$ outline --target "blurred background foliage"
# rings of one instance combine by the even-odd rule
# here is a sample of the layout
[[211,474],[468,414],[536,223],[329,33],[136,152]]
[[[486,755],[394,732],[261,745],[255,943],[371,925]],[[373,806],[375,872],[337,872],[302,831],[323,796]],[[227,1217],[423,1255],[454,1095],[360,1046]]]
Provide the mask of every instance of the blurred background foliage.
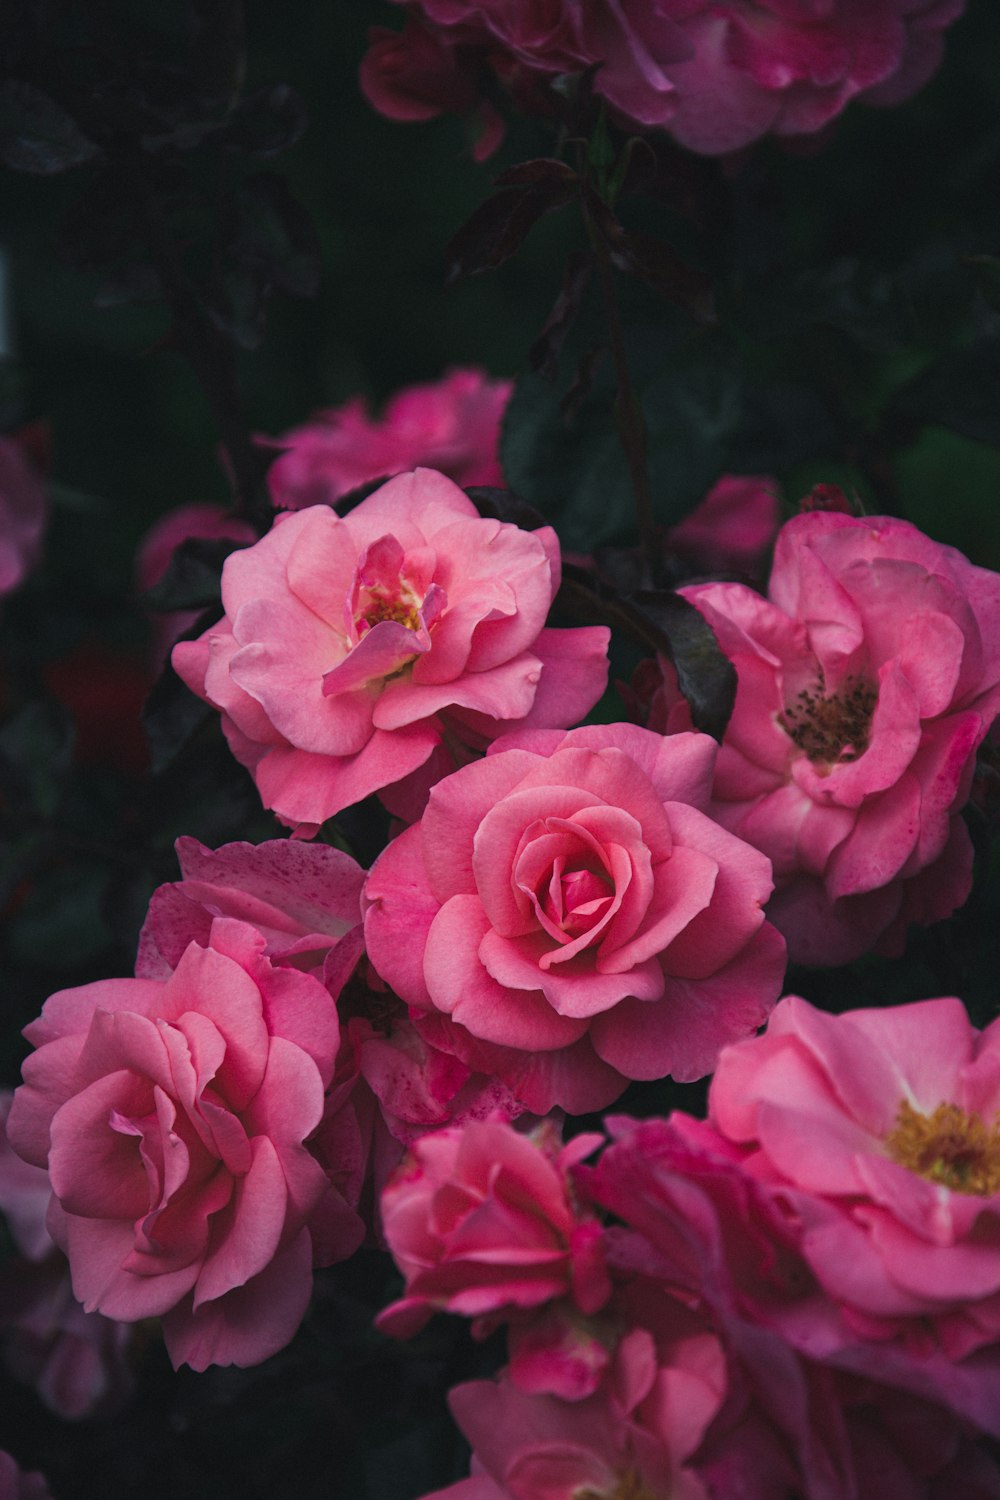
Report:
[[[554,151],[544,122],[515,120],[497,157],[477,167],[460,120],[397,126],[367,108],[355,82],[370,25],[398,26],[399,8],[373,0],[299,4],[9,0],[0,17],[0,168],[6,347],[0,371],[0,431],[46,423],[53,509],[42,568],[4,606],[0,668],[0,899],[4,905],[1,1083],[14,1085],[24,1048],[17,1034],[53,989],[129,970],[149,892],[174,874],[172,840],[183,831],[209,842],[274,836],[274,824],[224,747],[215,718],[173,698],[160,713],[164,768],[152,778],[138,714],[152,683],[150,618],[136,600],[135,547],[153,521],[179,505],[231,496],[219,445],[229,420],[252,491],[265,461],[247,434],[275,434],[358,393],[378,404],[399,387],[469,363],[518,380],[502,447],[509,484],[554,522],[569,549],[636,542],[628,478],[611,415],[613,380],[596,289],[588,289],[550,382],[529,368],[528,355],[560,290],[566,258],[586,243],[575,206],[541,218],[506,265],[446,284],[446,246],[506,167]],[[943,69],[914,100],[894,110],[850,109],[822,141],[785,150],[767,142],[723,163],[666,155],[659,189],[621,199],[621,222],[668,244],[713,285],[715,320],[697,319],[639,279],[618,278],[630,361],[647,420],[656,519],[670,525],[692,508],[723,471],[776,474],[790,509],[815,482],[837,482],[872,511],[899,513],[984,566],[1000,567],[1000,123],[995,101],[1000,9],[976,0],[948,35]],[[370,1314],[391,1295],[384,1260],[371,1251],[322,1278],[308,1324],[288,1351],[257,1371],[172,1374],[154,1332],[138,1341],[139,1392],[118,1415],[71,1428],[46,1412],[28,1387],[4,1386],[0,1444],[48,1473],[56,1500],[102,1493],[406,1500],[461,1474],[463,1459],[439,1393],[497,1358],[443,1319],[410,1345],[389,1345],[370,1330]],[[988,765],[973,823],[983,875],[970,905],[951,922],[915,936],[904,963],[867,960],[850,972],[793,974],[789,986],[834,1009],[960,992],[980,1025],[996,1015],[1000,881],[985,879],[1000,796]],[[164,226],[202,303],[186,315],[227,396],[195,372],[149,245],[149,223]],[[698,1093],[665,1085],[637,1088],[622,1103],[640,1113],[698,1106]],[[579,366],[589,373],[566,419],[562,402]]]

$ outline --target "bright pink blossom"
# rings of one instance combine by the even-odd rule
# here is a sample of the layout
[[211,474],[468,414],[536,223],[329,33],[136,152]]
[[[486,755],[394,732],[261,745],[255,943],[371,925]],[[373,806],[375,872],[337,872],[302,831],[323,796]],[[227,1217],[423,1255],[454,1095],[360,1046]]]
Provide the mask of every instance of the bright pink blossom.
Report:
[[19,586],[38,560],[49,509],[45,486],[26,454],[23,446],[14,437],[2,437],[0,441],[0,596],[9,593]]
[[[972,565],[956,550],[937,544],[904,520],[814,512],[793,517],[779,534],[767,600],[738,583],[689,585],[683,591],[709,622],[738,673],[736,705],[719,754],[712,804],[713,816],[771,858],[777,891],[767,913],[787,938],[792,959],[827,964],[848,962],[871,948],[897,955],[909,921],[932,922],[947,916],[968,897],[972,847],[959,813],[968,797],[976,752],[1000,707],[1000,575]],[[685,722],[684,706],[675,700],[665,725],[672,730]]]
[[490,379],[477,369],[455,369],[439,381],[406,387],[389,400],[380,419],[372,418],[363,399],[357,397],[341,407],[318,413],[308,422],[273,440],[273,446],[283,450],[268,472],[268,484],[275,507],[298,510],[319,503],[332,505],[356,488],[419,467],[435,469],[462,486],[504,484],[498,456],[501,421],[512,389],[512,381]]
[[914,1327],[934,1330],[934,1339],[956,1362],[986,1344],[1000,1361],[1000,1021],[981,1032],[971,1025],[962,1002],[952,998],[830,1016],[796,997],[788,997],[775,1009],[765,1036],[724,1049],[710,1091],[710,1121],[723,1136],[746,1150],[745,1171],[778,1188],[791,1188],[804,1226],[801,1251],[831,1298],[875,1339]]
[[484,66],[492,69],[524,108],[534,112],[552,109],[551,83],[556,76],[595,68],[592,85],[624,127],[666,129],[684,145],[699,153],[718,154],[739,149],[767,134],[797,136],[815,132],[839,115],[852,98],[893,105],[917,90],[937,70],[946,27],[963,11],[963,0],[655,0],[629,6],[609,0],[528,0],[513,6],[501,0],[397,0],[408,5],[406,29],[399,38],[379,28],[361,71],[362,88],[373,106],[396,120],[424,120],[444,110],[467,112],[472,106],[460,79],[471,85]]
[[48,1169],[52,1190],[48,1228],[69,1257],[75,1293],[86,1308],[126,1322],[160,1315],[172,1359],[201,1370],[211,1363],[255,1364],[282,1348],[294,1334],[310,1297],[313,1263],[350,1255],[361,1239],[362,1224],[339,1196],[305,1143],[320,1123],[339,1045],[336,1007],[321,982],[308,975],[272,965],[265,955],[265,938],[242,922],[218,917],[206,948],[192,942],[167,980],[121,979],[101,981],[52,995],[25,1034],[37,1049],[26,1061],[7,1127],[11,1142],[26,1161]]
[[474,1318],[473,1333],[485,1334],[500,1321],[509,1321],[513,1379],[534,1389],[577,1391],[582,1379],[589,1388],[604,1360],[586,1357],[591,1339],[572,1337],[577,1316],[597,1313],[611,1293],[603,1258],[601,1224],[574,1202],[568,1170],[596,1148],[602,1138],[582,1134],[563,1147],[550,1124],[527,1136],[501,1120],[487,1120],[429,1134],[415,1142],[382,1193],[382,1223],[386,1242],[406,1280],[406,1295],[379,1314],[378,1327],[399,1338],[417,1333],[436,1309]]
[[[676,1327],[672,1339],[655,1338],[646,1328],[634,1327],[620,1340],[610,1372],[598,1392],[584,1400],[572,1403],[547,1394],[526,1394],[508,1379],[471,1382],[452,1391],[448,1400],[456,1420],[473,1447],[473,1477],[424,1500],[568,1500],[655,1500],[708,1500],[709,1493],[689,1463],[724,1396],[726,1379],[725,1362],[717,1338],[687,1325],[693,1321],[678,1304],[672,1304]],[[670,1315],[657,1320],[669,1325]]]
[[221,709],[229,746],[254,777],[263,802],[300,833],[309,833],[345,806],[421,772],[425,783],[404,805],[419,807],[428,782],[446,769],[445,737],[482,745],[515,723],[549,726],[573,723],[591,708],[606,684],[608,631],[603,627],[548,630],[544,624],[561,576],[557,538],[548,526],[532,532],[480,516],[463,492],[441,474],[421,469],[392,479],[342,519],[324,505],[282,516],[259,543],[227,558],[221,584],[226,617],[197,640],[174,648],[173,665],[192,689]]
[[627,724],[554,732],[526,732],[501,740],[484,759],[436,783],[422,820],[391,843],[372,867],[365,890],[367,952],[377,971],[410,1006],[418,1030],[428,1028],[435,1046],[504,1081],[524,1107],[542,1115],[557,1104],[575,1113],[602,1107],[619,1094],[629,1078],[699,1078],[712,1069],[724,1041],[755,1031],[771,1008],[784,971],[784,945],[762,916],[771,885],[768,862],[704,815],[717,746],[705,735],[661,737]]
[[153,894],[138,946],[135,974],[142,978],[167,978],[192,940],[208,947],[213,920],[220,916],[237,918],[254,926],[266,939],[265,953],[272,963],[317,974],[335,1000],[363,951],[360,900],[365,871],[347,854],[329,846],[282,839],[254,845],[238,841],[211,851],[191,837],[181,837],[175,846],[183,878],[159,887]]

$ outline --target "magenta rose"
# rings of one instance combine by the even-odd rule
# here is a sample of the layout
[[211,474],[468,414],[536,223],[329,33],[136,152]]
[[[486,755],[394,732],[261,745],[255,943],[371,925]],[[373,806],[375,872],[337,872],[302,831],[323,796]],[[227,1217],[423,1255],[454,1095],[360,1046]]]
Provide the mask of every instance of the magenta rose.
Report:
[[361,397],[323,413],[267,444],[283,450],[267,473],[272,502],[281,509],[300,509],[319,503],[332,505],[360,486],[420,467],[438,470],[462,486],[504,484],[498,457],[501,421],[512,389],[512,381],[491,379],[477,369],[454,369],[440,380],[405,388],[389,400],[380,419],[373,419]]
[[52,1500],[46,1478],[39,1472],[23,1472],[10,1454],[0,1449],[0,1500]]
[[558,542],[550,527],[527,533],[514,525],[481,518],[463,492],[441,474],[421,469],[392,479],[342,519],[324,505],[282,516],[260,542],[227,558],[221,583],[225,618],[197,640],[174,647],[173,666],[192,689],[221,709],[229,747],[254,776],[262,801],[302,835],[350,804],[422,772],[420,791],[394,795],[393,811],[418,808],[429,783],[448,766],[428,763],[446,739],[483,744],[514,724],[564,725],[584,716],[606,686],[608,630],[599,626],[550,631],[544,624],[561,577]]
[[687,563],[689,577],[696,573],[734,572],[755,576],[762,571],[779,528],[779,499],[776,481],[767,476],[745,476],[724,474],[695,509],[681,522],[667,531],[667,546]]
[[830,1016],[794,996],[779,1002],[765,1036],[724,1049],[710,1091],[710,1120],[720,1134],[743,1149],[745,1171],[791,1197],[804,1226],[801,1251],[826,1291],[858,1329],[874,1338],[934,1333],[934,1341],[956,1362],[988,1345],[994,1370],[1000,1358],[1000,1021],[979,1033],[956,998]]
[[[396,0],[407,5],[406,29],[399,38],[379,29],[361,69],[361,87],[374,107],[395,120],[422,120],[442,111],[468,112],[472,105],[458,82],[463,76],[471,86],[485,67],[491,69],[530,113],[553,108],[552,81],[559,75],[593,69],[593,87],[625,128],[664,128],[689,149],[709,155],[735,151],[768,134],[795,136],[817,132],[857,96],[874,104],[894,104],[917,90],[939,66],[945,28],[962,12],[964,0],[649,0],[646,4],[622,5],[609,0],[532,0],[513,6],[501,0]],[[494,125],[488,136],[489,147],[500,137]]]
[[[297,1329],[310,1296],[314,1258],[342,1258],[356,1249],[364,1229],[340,1198],[305,1143],[320,1123],[340,1041],[335,1004],[318,979],[268,962],[264,938],[244,923],[219,917],[206,948],[192,942],[169,978],[102,980],[53,995],[24,1033],[37,1050],[26,1060],[8,1123],[8,1138],[24,1160],[48,1169],[52,1191],[48,1227],[69,1257],[75,1293],[85,1308],[125,1322],[160,1316],[174,1365],[256,1364],[284,1346]],[[330,1222],[340,1225],[336,1253],[331,1252]]]
[[[719,754],[711,811],[728,829],[762,849],[772,861],[777,891],[767,914],[786,936],[793,960],[827,964],[846,963],[872,948],[892,955],[901,952],[908,921],[933,922],[949,914],[968,897],[973,851],[959,812],[968,799],[976,752],[1000,707],[1000,578],[901,520],[817,511],[792,518],[779,533],[767,599],[736,583],[690,585],[682,591],[709,621],[739,677],[735,708]],[[666,721],[671,730],[686,720],[684,706],[676,699]]]
[[167,978],[192,940],[208,947],[214,918],[231,917],[251,924],[265,939],[265,954],[271,962],[317,975],[335,1000],[363,952],[360,900],[365,871],[345,852],[322,844],[310,845],[291,839],[272,840],[256,845],[237,841],[212,851],[190,837],[181,837],[175,847],[183,879],[159,887],[153,894],[139,939],[135,973],[140,978]]
[[756,1030],[772,1006],[784,973],[784,944],[762,915],[771,886],[768,862],[704,814],[717,746],[706,736],[661,737],[622,723],[560,733],[529,732],[499,741],[483,761],[466,767],[435,785],[422,820],[393,841],[374,864],[365,887],[367,947],[374,968],[413,1009],[414,1023],[440,1047],[506,1083],[524,1107],[542,1115],[557,1105],[576,1113],[605,1106],[633,1078],[698,1078],[710,1071],[724,1042]]
[[406,1295],[379,1314],[377,1326],[396,1337],[408,1337],[420,1330],[434,1311],[443,1310],[473,1318],[487,1331],[503,1320],[564,1298],[583,1315],[597,1312],[611,1293],[601,1250],[601,1227],[595,1218],[574,1205],[568,1170],[595,1149],[602,1137],[582,1134],[563,1147],[550,1124],[527,1136],[501,1120],[490,1120],[439,1131],[416,1141],[382,1192],[382,1222],[386,1242],[406,1280]]

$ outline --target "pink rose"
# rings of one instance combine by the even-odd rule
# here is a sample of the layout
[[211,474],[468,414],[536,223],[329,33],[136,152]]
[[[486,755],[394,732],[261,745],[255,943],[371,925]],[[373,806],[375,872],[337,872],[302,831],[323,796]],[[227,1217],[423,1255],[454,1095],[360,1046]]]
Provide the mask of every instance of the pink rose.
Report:
[[0,596],[10,593],[19,586],[38,560],[48,516],[48,499],[44,485],[16,437],[0,437]]
[[226,617],[197,640],[174,647],[173,665],[192,689],[221,709],[229,746],[254,777],[263,802],[300,833],[313,833],[322,822],[353,802],[422,771],[426,781],[447,768],[428,762],[446,739],[483,744],[517,722],[548,726],[573,722],[592,708],[606,683],[608,631],[602,627],[550,630],[544,624],[561,576],[558,543],[550,527],[528,533],[511,524],[480,518],[469,500],[450,480],[427,469],[393,478],[342,519],[324,505],[280,517],[262,541],[227,558],[221,584]]
[[[145,534],[139,544],[135,560],[135,581],[137,590],[142,593],[150,589],[163,578],[177,548],[188,539],[233,540],[234,546],[249,544],[256,540],[256,532],[250,524],[233,516],[222,506],[205,503],[181,506],[161,517]],[[197,620],[201,610],[160,612],[155,616],[154,635],[154,657],[158,665],[166,661],[171,645]]]
[[708,1500],[709,1493],[689,1464],[725,1393],[725,1362],[718,1342],[711,1334],[689,1330],[690,1314],[674,1303],[676,1327],[671,1340],[656,1339],[644,1328],[632,1328],[619,1343],[611,1372],[599,1391],[581,1402],[567,1402],[546,1394],[526,1394],[507,1379],[474,1382],[454,1388],[448,1400],[457,1422],[473,1448],[473,1477],[423,1500],[582,1500],[583,1496],[612,1500]]
[[771,889],[768,862],[701,812],[706,803],[717,746],[707,736],[660,737],[629,724],[507,736],[485,757],[435,785],[422,820],[391,843],[373,866],[365,888],[367,947],[374,968],[410,1006],[418,1031],[428,1027],[435,1045],[503,1081],[526,1108],[543,1115],[556,1104],[574,1113],[604,1107],[634,1078],[699,1078],[712,1069],[723,1042],[756,1030],[770,1009],[784,972],[784,946],[760,910]]
[[963,0],[823,0],[807,4],[778,0],[653,0],[638,6],[599,0],[580,5],[564,0],[533,0],[512,7],[501,0],[408,0],[407,29],[392,48],[381,30],[362,68],[362,87],[373,106],[395,119],[425,119],[442,110],[467,111],[470,106],[455,77],[463,72],[470,82],[488,65],[531,113],[551,108],[552,78],[596,67],[593,85],[625,128],[665,128],[686,147],[705,155],[732,152],[768,134],[795,136],[817,132],[857,96],[875,104],[895,104],[920,88],[940,64],[944,30],[963,10]]
[[313,1219],[324,1226],[323,1260],[351,1254],[364,1232],[359,1220],[338,1197],[340,1237],[333,1257],[327,1233],[335,1190],[305,1144],[323,1117],[324,1090],[332,1079],[339,1039],[335,1004],[317,979],[267,961],[264,938],[244,923],[221,917],[214,922],[208,948],[192,942],[169,978],[102,980],[52,995],[25,1034],[37,1050],[26,1061],[8,1124],[10,1141],[26,1161],[47,1169],[53,1186],[48,1227],[69,1256],[75,1294],[87,1309],[127,1322],[159,1315],[174,1365],[255,1364],[284,1347],[299,1325],[310,1295],[314,1257]]
[[[574,1386],[595,1364],[568,1356],[559,1335],[575,1314],[595,1314],[611,1294],[601,1248],[601,1228],[594,1216],[575,1207],[568,1170],[596,1148],[602,1137],[582,1134],[563,1147],[550,1123],[526,1136],[499,1119],[431,1133],[416,1141],[382,1192],[382,1223],[386,1242],[406,1280],[406,1295],[379,1314],[376,1325],[395,1337],[410,1337],[421,1329],[436,1309],[474,1318],[473,1333],[482,1336],[502,1321],[509,1321],[515,1381],[518,1377],[518,1333],[528,1332],[522,1364],[531,1387]],[[557,1316],[547,1325],[537,1314],[554,1303]]]
[[[1000,707],[1000,576],[972,565],[956,550],[937,544],[903,520],[814,512],[793,517],[779,533],[767,600],[739,584],[690,585],[682,591],[705,616],[739,673],[736,704],[718,759],[711,811],[726,827],[764,851],[772,861],[777,891],[767,913],[787,938],[793,960],[828,964],[846,963],[870,949],[899,954],[908,921],[931,922],[947,916],[968,897],[972,848],[959,812],[968,798],[976,751]],[[675,704],[668,727],[684,722],[683,705]]]
[[317,975],[335,1000],[363,951],[360,898],[365,872],[347,853],[325,845],[310,845],[288,839],[267,841],[258,845],[236,842],[211,851],[191,837],[181,837],[175,845],[183,879],[161,886],[154,892],[140,937],[135,972],[139,978],[167,978],[193,940],[207,947],[215,917],[234,917],[255,927],[265,938],[265,953],[272,963]]
[[283,509],[300,509],[319,503],[332,505],[357,487],[419,467],[435,469],[463,486],[504,484],[498,456],[501,421],[512,389],[512,381],[492,380],[477,369],[455,369],[439,381],[404,388],[389,401],[380,420],[372,419],[362,398],[353,399],[341,407],[317,414],[311,421],[268,443],[283,450],[267,473],[273,505]]
[[925,1329],[956,1363],[986,1344],[995,1370],[1000,1354],[1000,1020],[981,1033],[972,1026],[960,1001],[952,998],[830,1016],[793,995],[777,1005],[765,1036],[724,1049],[710,1091],[710,1120],[721,1135],[745,1150],[744,1170],[781,1192],[793,1189],[796,1211],[804,1223],[801,1250],[824,1289],[860,1330],[878,1339],[898,1335],[926,1339]]

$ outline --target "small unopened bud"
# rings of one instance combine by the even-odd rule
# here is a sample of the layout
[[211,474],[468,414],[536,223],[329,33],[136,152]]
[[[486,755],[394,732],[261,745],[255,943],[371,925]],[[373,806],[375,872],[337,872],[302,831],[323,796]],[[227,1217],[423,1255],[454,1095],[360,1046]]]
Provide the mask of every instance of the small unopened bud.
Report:
[[800,502],[799,507],[800,512],[822,511],[837,512],[853,516],[859,514],[859,506],[849,498],[840,486],[830,483],[821,483],[814,486]]

